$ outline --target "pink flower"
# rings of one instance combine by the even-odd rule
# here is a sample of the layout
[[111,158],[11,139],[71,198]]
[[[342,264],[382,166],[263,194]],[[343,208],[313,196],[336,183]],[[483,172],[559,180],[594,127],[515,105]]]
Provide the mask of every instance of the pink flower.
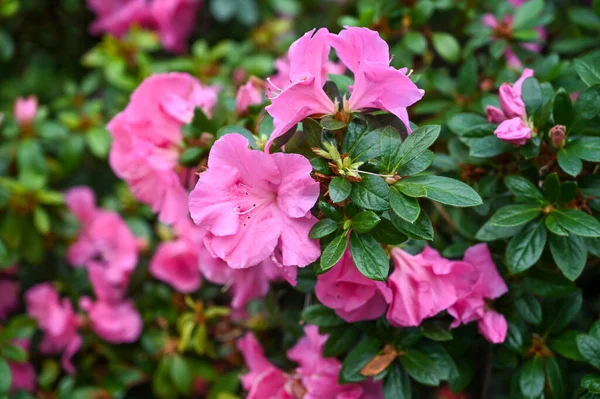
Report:
[[442,386],[444,387],[439,388],[436,393],[436,399],[469,399],[469,395],[464,393],[453,393],[451,389],[447,386]]
[[238,340],[237,345],[243,356],[249,372],[241,377],[242,385],[248,392],[247,399],[291,399],[294,397],[291,393],[286,391],[285,387],[288,383],[290,377],[281,370],[272,364],[266,357],[262,348],[256,339],[251,333],[247,333],[244,337]]
[[499,90],[499,94],[501,109],[491,106],[487,106],[487,115],[489,123],[500,123],[494,133],[500,139],[511,143],[517,146],[524,145],[531,136],[531,129],[528,124],[528,117],[526,113],[525,105],[522,99],[522,85],[526,79],[533,76],[534,72],[530,69],[525,69],[520,77],[512,86],[507,83],[502,84]]
[[199,256],[201,248],[204,231],[192,225],[190,221],[186,220],[179,223],[176,227],[178,233],[178,237],[175,241],[164,242],[159,245],[150,263],[150,273],[156,278],[169,284],[176,290],[183,293],[190,293],[195,291],[200,287],[201,281],[201,275],[199,265]]
[[453,328],[479,319],[479,328],[482,333],[490,342],[497,343],[503,342],[507,331],[507,323],[503,316],[488,308],[485,301],[498,298],[508,292],[508,288],[499,274],[493,261],[487,244],[478,244],[467,249],[463,261],[473,266],[473,275],[464,277],[471,280],[473,284],[469,293],[458,300],[448,311],[455,319],[451,326]]
[[127,33],[134,24],[145,28],[157,31],[160,36],[163,45],[167,50],[177,53],[185,52],[186,46],[186,39],[193,32],[198,8],[201,4],[201,0],[87,0],[87,5],[97,15],[97,19],[90,27],[91,34],[109,33],[120,37]]
[[181,128],[192,121],[196,107],[200,107],[209,118],[216,103],[218,89],[214,87],[204,87],[190,75],[182,73],[167,73],[152,76],[143,81],[132,95],[129,105],[108,124],[108,128],[113,138],[109,159],[110,165],[117,176],[127,182],[135,197],[140,201],[149,205],[158,215],[160,221],[166,223],[174,223],[187,218],[187,194],[186,187],[190,174],[178,172],[180,168],[178,164],[181,142],[183,138]]
[[40,352],[47,354],[57,354],[62,352],[62,358],[61,362],[64,369],[69,373],[74,373],[75,369],[71,361],[71,359],[81,346],[82,340],[77,331],[80,324],[80,320],[75,313],[71,304],[67,298],[60,300],[58,294],[54,288],[50,283],[43,283],[30,288],[26,293],[27,312],[32,318],[36,320],[40,329],[44,332],[44,336],[40,346]]
[[305,267],[318,258],[320,254],[318,242],[308,238],[308,232],[317,220],[309,213],[319,195],[319,184],[310,177],[312,167],[305,157],[295,154],[269,154],[248,149],[248,140],[237,134],[228,134],[216,141],[210,153],[207,171],[202,173],[196,186],[190,195],[189,206],[193,221],[208,232],[203,241],[211,255],[224,260],[231,268],[246,268],[257,264],[272,256],[275,251],[281,254],[281,265]]
[[66,204],[80,221],[81,227],[77,240],[68,249],[67,258],[72,265],[83,266],[90,270],[94,269],[94,281],[102,280],[108,284],[116,286],[124,286],[128,280],[137,263],[138,255],[138,243],[136,238],[125,223],[117,213],[96,208],[93,191],[84,186],[71,188],[66,194]]
[[326,273],[318,275],[315,290],[316,295],[320,302],[336,311],[338,315],[348,322],[353,322],[376,319],[385,313],[388,304],[391,300],[391,291],[384,282],[376,282],[362,275],[356,267],[348,250],[334,267]]
[[18,282],[6,279],[0,279],[0,291],[3,295],[0,295],[0,321],[5,321],[8,315],[17,309],[19,305],[19,297],[20,285]]
[[109,342],[117,344],[135,342],[141,334],[143,325],[139,312],[135,309],[130,301],[124,301],[117,304],[112,304],[101,301],[93,302],[87,297],[80,298],[80,307],[87,312],[90,320],[93,331],[100,337]]
[[248,107],[252,105],[257,105],[262,103],[264,99],[261,89],[257,82],[251,78],[247,83],[240,87],[237,93],[236,98],[236,112],[241,115],[246,113],[248,111]]
[[396,267],[387,282],[392,291],[393,298],[387,312],[387,318],[394,326],[419,326],[425,318],[432,317],[454,305],[458,299],[463,297],[470,292],[470,282],[464,279],[464,275],[471,275],[474,269],[469,263],[451,261],[441,257],[438,252],[427,246],[419,255],[412,255],[398,248],[392,249],[392,258]]
[[[12,379],[11,392],[20,391],[25,391],[31,393],[35,393],[36,387],[36,382],[37,378],[34,367],[31,363],[27,362],[20,363],[9,361],[8,363],[11,371]],[[12,342],[12,344],[17,346],[29,353],[30,341],[26,339],[17,339]]]
[[22,126],[25,125],[30,125],[34,120],[36,116],[38,109],[38,101],[35,96],[25,97],[27,98],[20,97],[15,100],[14,109],[14,116],[18,124]]
[[292,83],[272,99],[272,104],[265,108],[274,119],[274,130],[265,147],[267,151],[274,139],[280,136],[308,116],[334,114],[338,112],[337,106],[329,98],[323,90],[326,77],[323,66],[327,61],[331,46],[335,48],[339,57],[354,74],[355,80],[350,97],[343,105],[344,113],[374,108],[390,112],[402,119],[408,127],[406,108],[422,98],[424,92],[415,85],[406,74],[406,70],[397,70],[390,66],[389,50],[386,44],[377,33],[365,28],[346,27],[339,35],[330,34],[325,28],[319,29],[313,36],[314,30],[307,32],[304,36],[293,43],[289,50],[290,68],[289,75]]
[[321,352],[328,336],[319,334],[317,326],[309,325],[304,327],[305,336],[300,339],[295,346],[290,349],[287,354],[288,358],[298,363],[297,372],[300,376],[307,398],[321,399],[332,398],[344,399],[348,398],[359,399],[383,399],[383,392],[381,384],[368,381],[361,383],[339,385],[338,380],[342,362],[335,358],[324,358]]

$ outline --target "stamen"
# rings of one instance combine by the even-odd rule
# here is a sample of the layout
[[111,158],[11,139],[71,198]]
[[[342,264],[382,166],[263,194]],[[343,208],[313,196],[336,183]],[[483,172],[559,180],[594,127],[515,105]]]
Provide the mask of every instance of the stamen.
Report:
[[253,211],[256,206],[256,204],[253,204],[252,207],[245,211],[238,211],[238,208],[240,208],[240,206],[233,208],[233,212],[239,215],[244,215],[249,213]]
[[415,70],[411,69],[410,70],[407,75],[407,77],[410,77],[411,75],[414,71]]
[[279,92],[280,92],[283,90],[277,86],[272,82],[270,77],[266,77],[268,78],[266,79],[269,83],[271,85]]

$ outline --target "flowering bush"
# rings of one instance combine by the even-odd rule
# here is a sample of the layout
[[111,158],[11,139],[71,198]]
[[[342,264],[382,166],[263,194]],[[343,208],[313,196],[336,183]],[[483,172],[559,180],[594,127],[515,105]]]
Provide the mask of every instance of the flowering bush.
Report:
[[278,1],[232,0],[65,0],[50,2],[0,0],[0,263],[0,398],[161,398],[194,397],[214,399],[600,398],[600,331],[598,286],[600,247],[600,1],[520,0],[482,2],[433,0]]

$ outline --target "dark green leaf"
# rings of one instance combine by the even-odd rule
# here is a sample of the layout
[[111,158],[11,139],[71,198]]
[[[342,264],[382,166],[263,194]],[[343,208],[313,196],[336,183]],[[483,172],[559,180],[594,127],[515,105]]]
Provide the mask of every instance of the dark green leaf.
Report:
[[435,155],[432,151],[426,150],[421,154],[408,163],[399,168],[396,172],[399,176],[411,176],[419,173],[424,171],[429,168],[434,161]]
[[600,114],[600,85],[596,85],[588,88],[582,92],[577,99],[575,103],[575,115],[576,119],[585,120],[590,120],[596,117]]
[[583,377],[581,383],[581,387],[584,388],[593,393],[600,393],[600,377],[596,375],[592,374],[588,374]]
[[421,185],[411,183],[411,182],[406,180],[402,180],[397,183],[394,186],[397,190],[404,194],[408,196],[417,198],[418,197],[423,197],[427,196],[427,191],[425,187]]
[[551,321],[550,330],[553,334],[559,332],[568,326],[580,310],[583,300],[582,291],[577,290],[564,297],[556,300],[556,308],[558,311],[552,315],[551,315],[546,319]]
[[531,324],[538,325],[542,322],[542,309],[540,303],[533,295],[525,294],[515,301],[515,307],[519,315],[526,321]]
[[397,161],[392,170],[397,170],[410,162],[424,152],[427,148],[433,144],[439,135],[441,127],[437,125],[432,125],[430,126],[423,126],[413,131],[400,146],[399,154],[393,158],[397,160]]
[[555,398],[568,398],[567,389],[567,383],[564,370],[561,370],[561,368],[556,357],[550,357],[546,359],[546,373],[548,382],[551,390]]
[[443,32],[434,32],[431,37],[432,37],[432,42],[435,49],[445,60],[449,62],[454,63],[458,61],[460,57],[460,45],[453,35]]
[[582,334],[577,337],[577,346],[580,353],[587,362],[591,364],[594,368],[600,369],[600,339],[589,335]]
[[381,162],[382,166],[382,172],[391,174],[395,173],[400,160],[401,155],[400,150],[402,142],[400,135],[393,127],[385,127],[380,135]]
[[342,143],[342,153],[348,153],[353,160],[356,161],[364,162],[379,155],[380,148],[379,141],[379,134],[374,131],[369,131],[369,127],[367,123],[363,118],[355,117],[350,121]]
[[527,397],[536,398],[542,394],[545,382],[545,374],[542,360],[538,358],[534,358],[527,361],[523,367],[519,381],[521,392]]
[[375,213],[371,211],[364,211],[360,212],[352,217],[352,227],[353,231],[360,233],[366,233],[372,230],[381,220],[379,216]]
[[339,203],[345,200],[350,194],[352,190],[352,185],[350,181],[342,177],[338,176],[331,180],[329,187],[329,193],[331,200],[335,203]]
[[328,218],[332,219],[336,221],[342,221],[343,216],[341,212],[332,205],[328,203],[323,201],[319,201],[318,205],[321,212]]
[[325,237],[334,232],[340,227],[338,222],[330,219],[323,219],[316,223],[311,229],[309,233],[309,237],[313,239],[317,239]]
[[321,327],[333,327],[338,326],[344,324],[344,321],[337,316],[333,310],[322,305],[318,304],[310,306],[302,311],[302,319],[307,323],[315,325]]
[[580,174],[582,170],[583,166],[581,159],[577,156],[575,152],[567,148],[563,148],[558,151],[558,163],[562,170],[574,177]]
[[453,116],[448,122],[448,127],[454,134],[460,135],[473,127],[477,125],[487,124],[487,119],[481,115],[470,113],[461,113]]
[[574,115],[572,101],[568,93],[561,87],[556,93],[553,104],[553,114],[554,122],[557,124],[563,125],[568,127],[574,119]]
[[574,60],[575,69],[580,78],[589,86],[594,86],[592,85],[600,84],[600,72],[595,65],[586,62],[580,59]]
[[[522,88],[522,98],[524,103],[525,103],[527,115],[534,115],[540,108],[542,104],[542,91],[539,82],[533,77],[528,77],[524,82]],[[521,7],[520,6],[519,10],[524,7],[525,5]]]
[[592,162],[600,162],[600,137],[582,137],[567,146],[569,150],[575,153],[575,155],[584,160]]
[[581,334],[581,332],[572,330],[567,330],[562,334],[556,337],[551,339],[548,344],[551,350],[557,353],[566,358],[577,361],[582,361],[584,360],[579,351],[577,347],[577,336]]
[[362,178],[361,182],[354,184],[354,187],[350,195],[350,197],[355,204],[367,210],[379,211],[383,211],[389,208],[389,187],[385,181],[379,176],[365,175]]
[[493,135],[475,139],[470,142],[470,149],[469,154],[471,157],[484,158],[488,158],[493,157],[508,151],[514,147],[509,143],[500,139]]
[[[409,183],[415,185],[421,186],[425,188],[427,198],[447,205],[459,207],[467,207],[480,205],[483,201],[478,194],[471,187],[464,183],[457,180],[441,176],[428,175],[426,176],[417,176],[408,178],[400,182],[405,184]],[[407,193],[404,190],[399,190],[405,194]]]
[[430,386],[439,386],[440,380],[436,372],[436,363],[434,359],[419,351],[412,349],[408,349],[406,354],[401,357],[401,362],[408,374],[419,383]]
[[429,218],[425,212],[420,212],[419,216],[415,222],[413,223],[408,222],[397,216],[392,212],[390,216],[393,225],[402,233],[410,238],[420,240],[433,240],[433,228]]
[[189,167],[195,166],[199,163],[202,156],[204,152],[204,149],[199,147],[193,147],[185,150],[181,155],[178,162],[182,165]]
[[491,220],[492,226],[503,227],[510,227],[522,225],[536,218],[541,214],[542,210],[539,204],[517,204],[515,205],[509,205],[501,208],[492,216]]
[[358,233],[353,231],[350,236],[350,248],[353,260],[358,270],[365,276],[373,280],[385,281],[387,277],[389,269],[389,260],[385,252],[381,246],[372,236]]
[[399,232],[392,223],[392,222],[387,219],[382,219],[380,222],[370,233],[377,241],[383,244],[392,245],[397,245],[406,241],[408,238],[407,236]]
[[512,27],[516,30],[525,28],[529,28],[530,26],[534,25],[537,19],[543,8],[544,4],[543,0],[530,0],[525,3],[516,9],[514,16]]
[[411,383],[408,375],[401,366],[399,362],[395,361],[389,367],[389,371],[384,382],[384,399],[411,399],[412,397]]
[[536,186],[529,180],[521,176],[507,176],[505,179],[505,183],[508,189],[516,196],[521,199],[528,199],[540,201],[544,201],[544,196]]
[[175,355],[171,362],[170,373],[171,379],[174,385],[181,394],[189,394],[192,387],[193,380],[193,376],[192,371],[186,359],[179,355]]
[[333,131],[339,130],[345,127],[346,125],[345,123],[339,120],[338,120],[331,116],[326,116],[328,117],[322,118],[320,124],[321,126],[324,130]]
[[414,223],[417,219],[419,215],[420,211],[420,207],[418,202],[416,198],[409,197],[403,194],[399,191],[397,186],[392,186],[390,192],[390,205],[392,210],[396,215],[409,222]]
[[507,266],[512,273],[520,273],[528,269],[535,264],[540,257],[546,244],[547,232],[543,222],[532,222],[527,225],[516,235],[511,239],[507,247],[506,252]]
[[476,235],[476,239],[482,241],[493,241],[506,238],[513,237],[521,228],[521,226],[505,227],[497,227],[492,225],[491,221],[488,221],[480,228]]
[[406,48],[407,48],[412,52],[416,54],[424,54],[427,48],[427,41],[423,35],[420,32],[410,31],[404,35],[402,42]]
[[330,334],[323,348],[323,357],[334,357],[338,356],[354,347],[360,339],[361,331],[357,326],[351,325],[344,325],[333,330]]
[[558,222],[563,228],[576,235],[586,237],[600,237],[600,222],[592,216],[575,209],[560,208],[555,210],[553,214],[556,218]]
[[567,278],[572,281],[576,280],[581,274],[584,268],[587,258],[587,250],[584,240],[572,234],[568,236],[553,235],[550,235],[549,244],[553,258],[558,267]]
[[543,185],[543,190],[548,200],[553,203],[558,202],[560,197],[561,192],[561,186],[559,178],[557,173],[553,173],[548,175]]
[[343,362],[339,377],[339,382],[342,383],[359,382],[365,380],[365,377],[360,374],[360,372],[364,366],[376,356],[380,350],[382,346],[378,340],[371,338],[365,338],[349,352]]
[[320,272],[324,272],[328,270],[334,266],[341,258],[345,251],[347,246],[347,234],[348,233],[344,232],[337,236],[326,246],[321,255],[320,262]]
[[566,236],[570,233],[560,225],[557,220],[554,214],[549,214],[545,219],[545,224],[548,230],[554,234],[562,236]]
[[6,360],[0,357],[0,394],[7,394],[11,388],[12,382],[12,377],[10,368]]
[[327,160],[323,158],[319,157],[315,157],[310,160],[310,162],[312,167],[315,171],[328,176],[332,175],[333,173],[330,168]]

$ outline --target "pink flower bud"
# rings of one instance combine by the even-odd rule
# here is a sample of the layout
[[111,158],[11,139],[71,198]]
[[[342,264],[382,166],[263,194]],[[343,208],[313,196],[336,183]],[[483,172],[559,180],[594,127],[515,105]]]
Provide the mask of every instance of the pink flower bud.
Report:
[[551,139],[554,146],[554,147],[559,149],[563,147],[564,146],[566,134],[565,133],[565,126],[561,125],[556,125],[550,130],[549,134]]
[[20,126],[27,125],[32,123],[37,113],[38,109],[38,101],[35,96],[31,96],[26,98],[21,97],[16,99],[14,106],[14,116]]

